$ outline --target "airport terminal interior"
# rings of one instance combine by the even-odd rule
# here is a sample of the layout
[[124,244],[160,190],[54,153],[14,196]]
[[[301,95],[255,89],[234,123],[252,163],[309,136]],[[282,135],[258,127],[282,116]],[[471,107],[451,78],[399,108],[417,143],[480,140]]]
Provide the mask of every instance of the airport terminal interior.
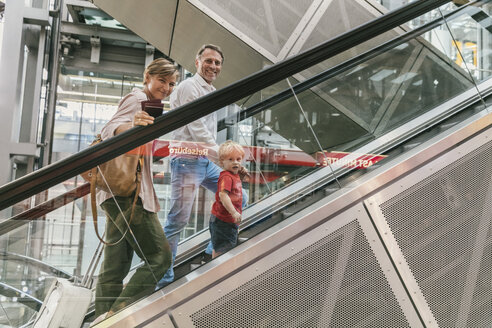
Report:
[[[89,0],[0,0],[0,191],[0,327],[174,327],[439,327],[492,328],[492,106],[492,1],[486,0]],[[147,146],[151,176],[160,208],[156,217],[164,228],[173,202],[171,160],[188,149],[175,150],[174,131],[214,112],[217,122],[217,145],[231,139],[241,145],[245,153],[242,164],[250,175],[241,185],[248,198],[238,230],[237,246],[213,259],[206,249],[210,241],[209,222],[215,194],[201,186],[194,199],[189,220],[181,233],[174,265],[175,281],[130,300],[123,307],[100,318],[96,313],[96,287],[106,246],[98,238],[96,230],[104,237],[109,218],[101,207],[91,208],[91,184],[81,174],[125,153],[134,153],[143,145]],[[220,74],[213,83],[217,90],[172,110],[169,98],[162,100],[163,113],[149,126],[137,126],[95,145],[90,145],[119,108],[120,101],[135,88],[144,89],[144,69],[156,58],[166,58],[179,69],[178,85],[195,74],[198,49],[205,44],[219,45],[224,57]],[[149,265],[145,258],[134,255],[122,286],[126,287],[137,270]],[[152,274],[152,289],[162,277]],[[200,143],[201,150],[215,145]],[[138,248],[143,242],[133,237]]]

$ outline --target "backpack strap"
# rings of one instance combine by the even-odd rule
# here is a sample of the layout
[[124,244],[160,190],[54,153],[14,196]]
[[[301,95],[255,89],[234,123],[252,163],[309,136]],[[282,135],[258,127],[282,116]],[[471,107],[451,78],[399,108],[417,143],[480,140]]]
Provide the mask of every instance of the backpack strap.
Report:
[[138,161],[136,172],[136,186],[135,193],[132,204],[131,213],[128,223],[127,229],[120,239],[113,243],[105,241],[100,235],[97,222],[98,220],[97,208],[96,195],[96,180],[98,167],[91,169],[91,180],[90,187],[91,201],[91,205],[93,217],[93,222],[95,231],[98,238],[104,245],[108,246],[112,246],[117,244],[124,239],[130,228],[130,224],[133,218],[137,201],[141,187],[142,174],[143,160],[143,155],[140,155]]

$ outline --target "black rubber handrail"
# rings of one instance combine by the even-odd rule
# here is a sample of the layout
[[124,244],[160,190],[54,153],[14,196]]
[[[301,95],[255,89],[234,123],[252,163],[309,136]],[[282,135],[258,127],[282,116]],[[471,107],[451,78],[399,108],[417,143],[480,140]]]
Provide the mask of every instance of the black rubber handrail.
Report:
[[[361,54],[304,81],[293,86],[294,92],[297,94],[313,87],[337,75],[352,69],[359,64],[377,56],[434,28],[440,25],[443,21],[465,13],[472,15],[477,8],[469,8],[483,1],[474,1],[465,7],[461,6],[452,12],[445,15],[414,30],[408,32],[375,48]],[[13,230],[22,225],[32,220],[36,220],[54,210],[89,193],[89,183],[85,184],[16,215],[7,220],[0,222],[0,235]],[[292,92],[289,88],[271,97],[261,101],[237,113],[219,121],[219,130],[225,129],[227,121],[241,121],[277,104],[293,96]]]
[[397,9],[295,56],[284,60],[265,69],[240,80],[222,89],[216,91],[169,112],[156,119],[153,125],[142,127],[136,127],[89,148],[0,187],[0,210],[8,207],[35,194],[66,180],[91,168],[198,119],[282,80],[364,42],[444,4],[451,0],[419,0]]

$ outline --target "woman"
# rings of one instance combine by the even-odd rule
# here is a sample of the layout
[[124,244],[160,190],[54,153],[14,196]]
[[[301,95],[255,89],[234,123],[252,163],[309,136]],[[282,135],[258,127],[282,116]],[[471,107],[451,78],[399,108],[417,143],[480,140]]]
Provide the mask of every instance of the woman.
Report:
[[[151,151],[152,143],[142,146],[145,150],[141,187],[134,214],[130,224],[130,230],[125,234],[128,226],[125,220],[129,220],[133,197],[112,197],[110,193],[102,191],[98,192],[98,200],[107,217],[105,238],[110,244],[123,239],[114,245],[105,247],[103,260],[97,282],[96,291],[95,309],[97,321],[101,320],[153,291],[157,282],[164,274],[170,265],[171,261],[171,252],[162,227],[158,220],[157,213],[160,208],[153,184],[151,170]],[[178,74],[176,66],[162,58],[153,61],[144,71],[144,86],[143,90],[135,88],[121,100],[116,113],[100,132],[103,140],[123,132],[137,125],[144,126],[154,123],[154,118],[141,110],[141,102],[147,100],[161,100],[170,95],[175,85]],[[124,289],[123,280],[129,272],[133,255],[134,251],[144,261],[144,265],[137,269]]]

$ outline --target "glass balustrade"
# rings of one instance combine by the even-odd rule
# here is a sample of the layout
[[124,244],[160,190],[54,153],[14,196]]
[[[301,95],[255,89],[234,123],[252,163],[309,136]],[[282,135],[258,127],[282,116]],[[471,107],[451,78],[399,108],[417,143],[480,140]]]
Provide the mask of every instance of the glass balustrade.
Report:
[[[391,160],[394,148],[402,134],[420,134],[427,122],[450,111],[448,104],[455,103],[459,97],[473,98],[486,89],[489,73],[490,32],[484,23],[476,18],[478,13],[488,14],[490,7],[487,1],[450,15],[429,27],[424,26],[395,38],[394,30],[362,50],[346,51],[337,58],[336,64],[330,59],[244,98],[217,111],[218,143],[234,139],[245,151],[243,166],[249,170],[249,180],[242,182],[249,199],[245,212],[255,214],[244,218],[241,230],[268,218],[278,209],[297,200],[294,190],[310,192],[327,185],[331,186],[331,192],[347,187],[353,179],[345,179],[349,174],[359,177],[378,164]],[[94,231],[89,184],[78,175],[1,211],[0,227],[1,262],[0,271],[0,325],[19,326],[32,322],[54,278],[70,278],[77,284],[94,289],[98,276],[100,262],[95,261],[102,249]],[[174,158],[208,158],[215,160],[215,144],[177,141],[171,131],[163,135],[130,153],[144,152],[145,160],[150,162],[154,186],[160,206],[158,217],[161,226],[165,225],[172,198],[171,167]],[[194,236],[208,233],[210,210],[216,195],[201,187],[193,201],[192,216],[180,235],[180,241],[193,243]],[[98,230],[104,235],[107,221],[106,213],[98,206]],[[148,284],[156,284],[163,275],[153,271]],[[145,265],[138,256],[133,256],[130,267]],[[461,32],[463,24],[473,31],[465,35]],[[94,268],[94,280],[87,280]],[[133,239],[137,247],[144,241]],[[133,232],[129,229],[126,233],[132,238]]]

